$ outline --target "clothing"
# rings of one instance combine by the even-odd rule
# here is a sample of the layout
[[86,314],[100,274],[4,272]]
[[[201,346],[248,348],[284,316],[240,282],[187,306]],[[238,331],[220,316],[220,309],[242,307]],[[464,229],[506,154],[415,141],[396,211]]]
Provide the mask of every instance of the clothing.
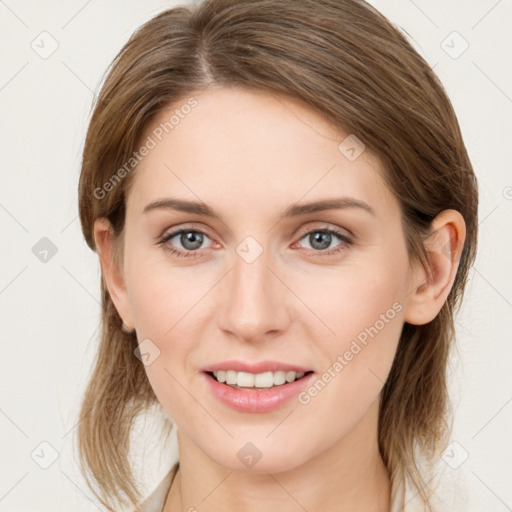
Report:
[[143,502],[140,507],[140,512],[162,512],[167,495],[171,487],[177,470],[179,466],[179,461],[174,464],[166,475],[151,494]]
[[[140,512],[162,512],[167,495],[170,489],[179,465],[179,461],[177,461],[155,489],[146,499],[142,504],[140,508]],[[391,512],[415,512],[422,509],[417,509],[417,504],[411,502],[411,497],[406,495],[406,490],[404,485],[392,486],[392,499]]]

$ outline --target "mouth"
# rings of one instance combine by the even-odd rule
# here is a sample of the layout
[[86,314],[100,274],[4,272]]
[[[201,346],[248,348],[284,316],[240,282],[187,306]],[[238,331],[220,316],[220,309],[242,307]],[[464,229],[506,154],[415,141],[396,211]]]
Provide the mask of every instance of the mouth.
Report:
[[256,374],[245,372],[240,372],[232,370],[217,370],[215,371],[207,371],[205,372],[211,379],[234,389],[248,391],[261,391],[286,386],[286,385],[303,379],[314,372],[312,371],[301,372],[289,371],[270,371]]

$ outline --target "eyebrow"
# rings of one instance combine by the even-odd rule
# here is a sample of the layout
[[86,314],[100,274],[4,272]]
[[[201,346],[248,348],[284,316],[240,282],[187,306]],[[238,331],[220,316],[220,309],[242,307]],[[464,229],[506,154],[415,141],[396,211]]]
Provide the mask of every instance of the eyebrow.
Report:
[[[341,197],[300,204],[293,204],[286,209],[282,218],[289,218],[308,214],[337,209],[358,208],[374,216],[376,215],[374,209],[365,202],[355,198],[349,197]],[[165,198],[148,203],[143,209],[142,214],[159,209],[169,209],[194,214],[200,215],[216,219],[222,220],[219,214],[206,204],[201,202],[172,198]]]

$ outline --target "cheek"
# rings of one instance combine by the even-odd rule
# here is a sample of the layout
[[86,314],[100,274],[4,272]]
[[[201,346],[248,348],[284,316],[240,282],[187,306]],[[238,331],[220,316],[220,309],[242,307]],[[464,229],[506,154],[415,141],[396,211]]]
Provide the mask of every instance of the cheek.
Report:
[[190,387],[189,380],[195,370],[189,367],[189,352],[193,351],[199,338],[194,329],[199,309],[195,310],[202,298],[213,285],[208,282],[201,283],[194,279],[194,267],[177,269],[173,269],[164,256],[150,257],[135,250],[126,266],[126,274],[130,305],[137,329],[137,337],[143,353],[145,347],[151,355],[151,364],[145,364],[145,370],[152,388],[169,416],[176,419],[186,415],[190,402],[190,395],[184,390]]
[[169,339],[180,326],[180,321],[192,308],[195,302],[199,299],[202,286],[194,280],[193,267],[185,269],[173,269],[170,260],[166,254],[164,249],[159,247],[147,252],[134,250],[127,264],[127,285],[131,310],[137,327],[137,332],[149,338],[153,337],[157,340]]
[[374,340],[378,343],[372,343],[383,357],[388,350],[393,351],[401,329],[401,313],[403,306],[400,301],[403,295],[402,289],[392,275],[382,271],[380,275],[374,273],[371,277],[367,274],[358,279],[352,279],[347,283],[346,292],[340,299],[340,306],[335,317],[333,313],[334,329],[338,334],[336,345],[342,349],[349,350],[355,340],[365,348],[370,347],[370,341]]
[[[294,292],[308,307],[309,313],[300,320],[315,330],[313,336],[324,345],[329,353],[334,346],[338,350],[350,346],[350,341],[359,336],[364,343],[365,334],[369,337],[368,330],[375,336],[375,326],[378,331],[388,331],[391,324],[399,324],[397,317],[403,308],[402,303],[406,288],[407,268],[406,262],[398,255],[391,257],[377,256],[373,258],[368,258],[355,264],[348,262],[338,268],[324,268],[310,275],[301,274],[289,275],[285,278]],[[399,327],[394,329],[394,334],[401,332]]]
[[[403,298],[405,294],[407,273],[407,260],[397,251],[396,258],[382,258],[334,271],[327,275],[318,273],[314,288],[309,288],[307,304],[323,322],[316,321],[313,337],[321,348],[324,370],[314,388],[304,396],[304,402],[315,402],[319,414],[329,409],[328,404],[336,403],[336,408],[342,415],[351,410],[349,417],[356,418],[365,412],[378,396],[389,374],[395,355],[403,325]],[[305,288],[300,293],[307,293]]]

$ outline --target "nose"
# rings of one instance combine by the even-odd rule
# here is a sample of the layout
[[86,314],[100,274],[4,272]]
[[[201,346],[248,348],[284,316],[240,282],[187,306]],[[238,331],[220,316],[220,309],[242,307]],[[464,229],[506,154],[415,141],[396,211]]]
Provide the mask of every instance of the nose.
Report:
[[244,341],[254,342],[278,335],[286,330],[289,323],[289,313],[287,306],[290,299],[288,289],[279,277],[277,271],[273,269],[268,253],[264,251],[255,261],[248,262],[238,254],[234,255],[232,269],[223,281],[222,296],[222,302],[218,311],[219,325],[222,330]]

